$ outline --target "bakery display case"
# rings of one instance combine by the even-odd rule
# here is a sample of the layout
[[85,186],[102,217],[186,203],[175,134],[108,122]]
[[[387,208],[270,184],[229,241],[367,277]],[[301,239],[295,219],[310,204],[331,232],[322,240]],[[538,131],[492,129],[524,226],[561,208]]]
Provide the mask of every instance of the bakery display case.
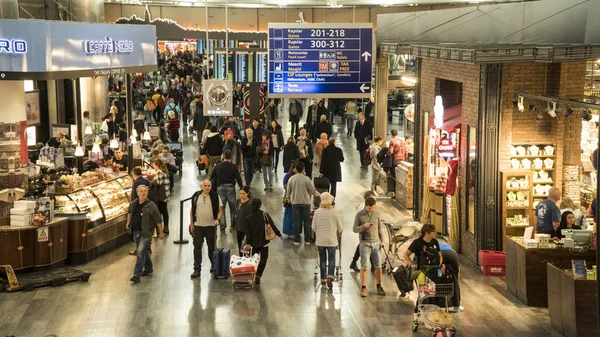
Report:
[[86,217],[90,226],[96,225],[102,222],[104,216],[101,208],[98,201],[92,193],[91,189],[94,185],[81,189],[68,194],[68,196],[77,206],[81,214],[82,213],[87,213]]
[[131,200],[131,189],[133,184],[133,180],[131,176],[127,175],[116,179],[116,181],[120,184],[128,199],[129,200]]
[[510,236],[523,236],[525,228],[533,225],[533,211],[532,207],[534,196],[534,192],[533,187],[534,183],[533,172],[526,170],[508,170],[501,171],[502,179],[502,193],[503,199],[502,208],[503,234]]
[[56,195],[55,198],[55,211],[56,211],[60,214],[76,214],[80,213],[79,209],[74,201],[70,199],[68,195]]
[[127,213],[129,203],[128,198],[120,183],[116,179],[94,185],[92,189],[93,193],[101,203],[104,213],[106,223],[107,222],[116,218],[119,216]]

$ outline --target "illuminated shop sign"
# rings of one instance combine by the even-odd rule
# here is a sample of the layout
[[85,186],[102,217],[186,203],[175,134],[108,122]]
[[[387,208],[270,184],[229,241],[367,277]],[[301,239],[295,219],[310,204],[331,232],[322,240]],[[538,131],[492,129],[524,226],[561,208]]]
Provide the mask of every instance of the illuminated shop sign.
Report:
[[109,37],[106,37],[105,40],[92,40],[84,41],[84,48],[85,52],[89,55],[106,54],[129,54],[133,52],[133,41],[127,40],[113,40]]
[[444,139],[441,139],[439,144],[438,147],[438,155],[443,158],[453,158],[455,155],[455,147],[451,140],[447,138],[442,138]]
[[27,51],[27,42],[23,40],[17,39],[0,39],[0,54],[25,54]]

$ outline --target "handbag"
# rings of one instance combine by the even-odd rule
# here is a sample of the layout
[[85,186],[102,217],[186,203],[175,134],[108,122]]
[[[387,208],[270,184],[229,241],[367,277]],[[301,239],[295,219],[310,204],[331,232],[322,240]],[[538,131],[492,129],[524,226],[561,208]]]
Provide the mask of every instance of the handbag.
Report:
[[267,213],[263,211],[263,215],[265,223],[265,237],[267,241],[273,240],[276,236],[276,235],[269,222],[267,217]]
[[272,157],[268,154],[263,154],[262,159],[264,165],[267,166],[271,166],[273,165],[273,161]]
[[287,195],[287,190],[284,194],[284,196],[282,198],[282,202],[283,206],[291,205],[291,201],[289,199]]

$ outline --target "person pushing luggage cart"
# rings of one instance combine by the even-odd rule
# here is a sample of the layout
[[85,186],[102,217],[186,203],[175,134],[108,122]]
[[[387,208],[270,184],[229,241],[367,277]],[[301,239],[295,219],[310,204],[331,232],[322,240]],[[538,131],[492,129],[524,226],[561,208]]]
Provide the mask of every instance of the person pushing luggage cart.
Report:
[[340,256],[340,264],[336,265],[336,248],[340,250],[341,234],[343,230],[341,216],[338,211],[333,208],[334,197],[329,192],[325,192],[320,195],[320,207],[315,210],[311,226],[312,230],[315,234],[315,243],[318,248],[319,258],[317,263],[320,267],[321,284],[325,285],[332,290],[334,280],[339,278],[341,281],[341,276],[339,268],[341,261],[341,253]]

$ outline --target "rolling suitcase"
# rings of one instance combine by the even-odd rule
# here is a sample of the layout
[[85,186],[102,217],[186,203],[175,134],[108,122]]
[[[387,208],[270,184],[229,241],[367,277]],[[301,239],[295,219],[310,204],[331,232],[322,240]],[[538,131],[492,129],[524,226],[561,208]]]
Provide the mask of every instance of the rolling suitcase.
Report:
[[230,273],[230,265],[231,255],[229,249],[217,248],[213,253],[212,260],[213,264],[213,274],[214,278],[225,278],[229,277]]
[[401,292],[401,296],[404,297],[408,293],[410,293],[413,289],[413,284],[411,276],[412,276],[412,268],[409,266],[398,266],[393,269],[392,275],[398,287]]
[[326,192],[328,192],[330,188],[330,182],[328,178],[324,177],[315,177],[314,179],[314,183],[315,189],[321,193],[328,191]]

